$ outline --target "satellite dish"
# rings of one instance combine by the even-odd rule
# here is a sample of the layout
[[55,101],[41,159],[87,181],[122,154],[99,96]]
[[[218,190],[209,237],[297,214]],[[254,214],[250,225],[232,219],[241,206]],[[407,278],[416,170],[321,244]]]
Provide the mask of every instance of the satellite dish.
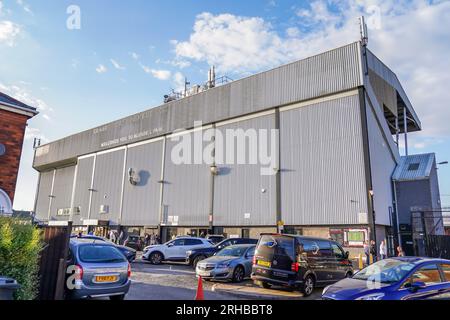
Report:
[[3,156],[6,152],[6,148],[4,144],[0,143],[0,156]]

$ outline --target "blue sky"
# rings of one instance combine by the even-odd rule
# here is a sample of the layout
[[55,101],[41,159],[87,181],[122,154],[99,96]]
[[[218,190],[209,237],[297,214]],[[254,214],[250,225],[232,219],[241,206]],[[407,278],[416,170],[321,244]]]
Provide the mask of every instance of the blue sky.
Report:
[[[360,37],[356,18],[363,13],[369,19],[370,49],[396,72],[423,123],[423,132],[411,136],[411,153],[437,152],[438,161],[450,160],[450,109],[446,101],[450,101],[450,91],[447,87],[450,80],[450,1],[401,0],[397,1],[359,0],[342,1],[238,0],[209,1],[191,0],[186,1],[102,0],[43,1],[35,0],[0,0],[0,90],[39,108],[40,115],[29,121],[14,205],[15,209],[32,209],[33,205],[37,175],[31,167],[33,137],[40,137],[45,143],[160,104],[163,96],[173,88],[178,89],[186,75],[192,83],[205,82],[208,65],[217,65],[219,75],[225,74],[235,79],[355,41]],[[450,166],[442,166],[439,170],[443,204],[450,206]],[[69,15],[66,11],[69,5],[78,5],[81,15],[81,29],[71,30],[65,26]]]

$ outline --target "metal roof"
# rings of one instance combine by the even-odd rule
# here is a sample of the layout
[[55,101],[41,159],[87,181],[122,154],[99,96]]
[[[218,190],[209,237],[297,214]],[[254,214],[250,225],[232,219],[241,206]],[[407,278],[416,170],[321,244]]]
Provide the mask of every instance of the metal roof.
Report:
[[435,153],[429,153],[427,154],[422,154],[406,156],[401,157],[400,163],[398,165],[393,175],[393,181],[406,181],[423,180],[429,178],[435,162]]

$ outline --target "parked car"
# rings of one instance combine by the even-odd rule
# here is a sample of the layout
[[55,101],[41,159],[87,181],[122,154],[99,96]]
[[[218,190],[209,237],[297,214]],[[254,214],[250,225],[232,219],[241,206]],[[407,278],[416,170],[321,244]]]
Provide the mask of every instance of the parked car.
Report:
[[211,247],[188,250],[186,253],[186,263],[190,265],[195,269],[198,263],[199,262],[207,258],[212,256],[224,248],[231,245],[246,244],[257,244],[258,240],[254,239],[242,238],[229,238],[231,239],[226,239]]
[[74,273],[68,277],[74,277],[74,288],[66,287],[66,297],[70,299],[92,298],[99,297],[108,297],[112,300],[123,300],[128,292],[131,284],[131,268],[130,264],[121,252],[113,245],[109,243],[93,239],[73,238],[70,241],[67,263],[68,267],[74,267]]
[[350,278],[342,280],[332,285],[326,287],[323,291],[322,298],[328,300],[412,300],[435,299],[450,299],[450,260],[410,257],[388,258],[377,262],[360,271]]
[[127,247],[132,248],[136,251],[142,251],[144,245],[144,241],[143,240],[140,236],[136,235],[129,235],[124,244]]
[[249,277],[251,273],[253,257],[255,253],[256,245],[234,245],[226,247],[213,256],[198,263],[196,269],[196,274],[207,280],[227,280],[238,283]]
[[292,235],[270,234],[262,234],[258,243],[253,263],[252,278],[256,282],[265,288],[269,288],[273,285],[280,285],[299,289],[305,296],[309,296],[313,291],[315,287],[328,285],[343,279],[349,277],[353,274],[352,262],[348,259],[349,253],[344,251],[340,245],[335,241],[324,239]]
[[73,235],[75,236],[71,236],[71,239],[77,238],[80,239],[88,239],[101,241],[106,242],[113,245],[122,252],[127,259],[130,263],[135,261],[136,257],[136,250],[127,246],[119,245],[116,244],[104,238],[96,236],[91,235],[87,235],[79,236]]
[[214,244],[216,244],[224,240],[226,238],[222,235],[207,235],[206,238],[208,240]]
[[205,248],[209,248],[213,246],[211,242],[203,238],[185,237],[180,237],[161,245],[152,245],[145,248],[143,255],[143,259],[149,261],[153,264],[159,264],[165,261],[184,262],[186,258],[186,253],[187,251]]

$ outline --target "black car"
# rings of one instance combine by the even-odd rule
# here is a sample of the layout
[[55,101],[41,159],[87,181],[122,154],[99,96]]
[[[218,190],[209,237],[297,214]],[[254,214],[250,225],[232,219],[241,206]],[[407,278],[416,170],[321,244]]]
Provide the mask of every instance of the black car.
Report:
[[344,251],[340,245],[334,241],[325,239],[301,236],[273,234],[262,234],[257,246],[253,262],[252,274],[251,278],[265,288],[269,288],[273,285],[286,286],[299,289],[306,296],[310,295],[316,287],[329,285],[345,278],[353,275],[352,262],[348,259],[349,253]]
[[115,246],[127,259],[130,263],[134,261],[136,258],[136,250],[127,246],[118,245],[111,242],[104,238],[92,235],[82,235],[81,237],[76,235],[72,235],[71,238],[72,239],[78,238],[79,239],[96,240],[106,242],[111,244]]
[[207,235],[206,238],[208,240],[214,244],[217,244],[225,239],[226,238],[222,235]]
[[212,256],[219,251],[226,247],[231,245],[250,244],[257,244],[258,240],[254,239],[242,238],[230,238],[222,241],[212,247],[208,248],[197,249],[193,250],[187,251],[186,256],[186,263],[196,268],[198,262]]

